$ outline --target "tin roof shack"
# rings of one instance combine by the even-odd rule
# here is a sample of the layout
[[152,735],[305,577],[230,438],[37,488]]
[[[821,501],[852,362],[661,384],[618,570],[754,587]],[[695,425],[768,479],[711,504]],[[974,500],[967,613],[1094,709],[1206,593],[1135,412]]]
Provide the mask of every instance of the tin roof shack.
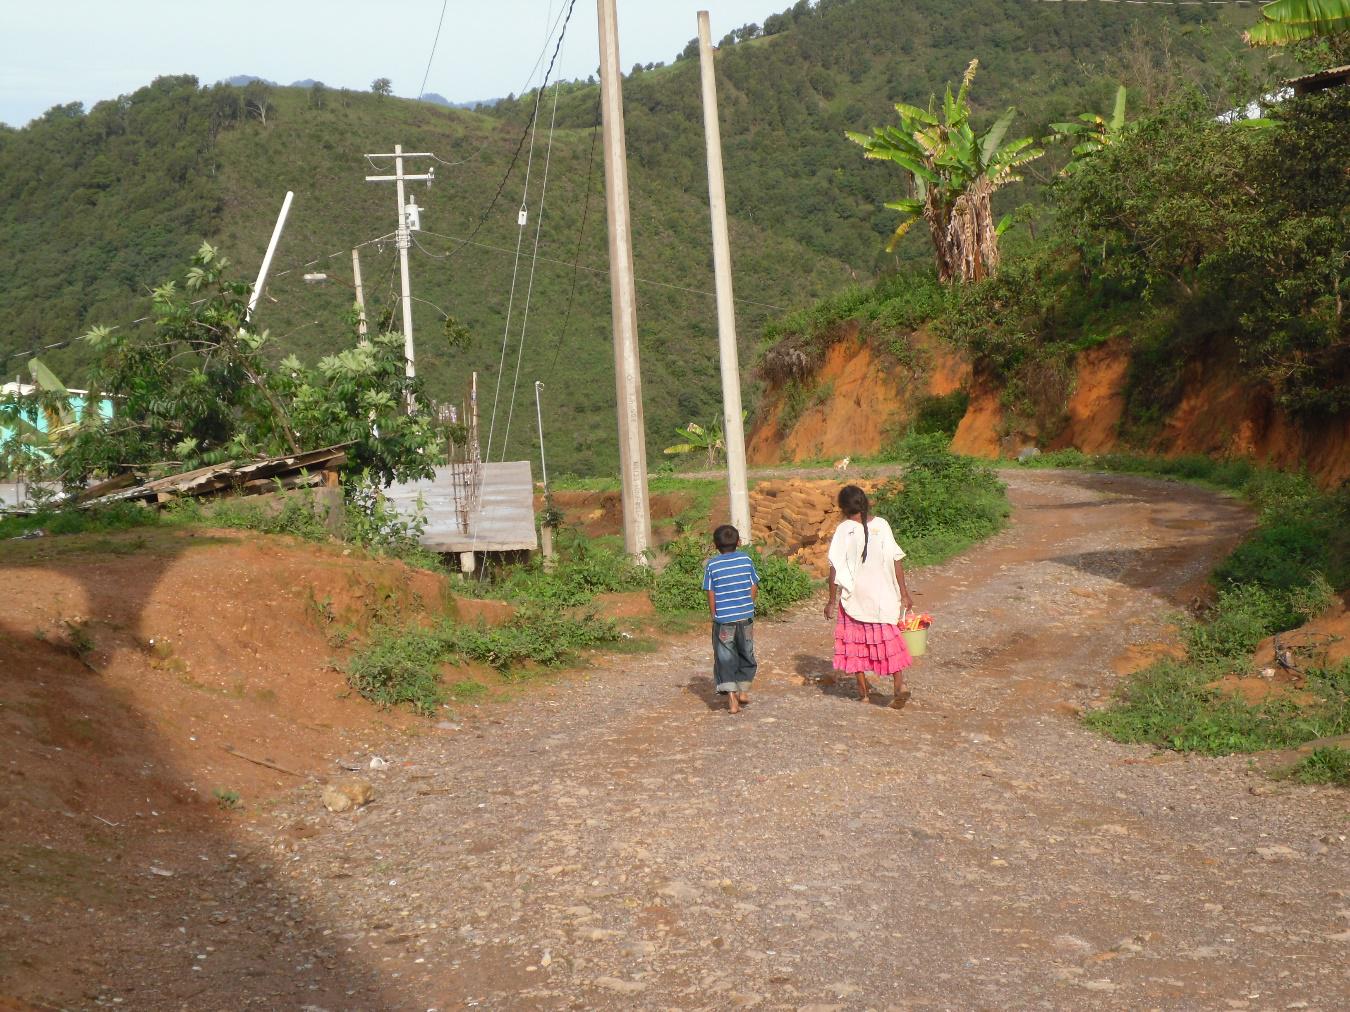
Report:
[[1346,85],[1350,80],[1350,65],[1345,65],[1290,79],[1287,83],[1293,90],[1294,96],[1302,96]]

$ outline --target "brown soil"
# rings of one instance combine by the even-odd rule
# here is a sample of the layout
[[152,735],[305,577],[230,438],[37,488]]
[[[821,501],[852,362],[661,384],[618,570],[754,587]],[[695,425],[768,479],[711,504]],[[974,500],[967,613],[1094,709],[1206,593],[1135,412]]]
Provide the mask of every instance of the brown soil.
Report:
[[[230,854],[242,825],[264,816],[272,797],[309,776],[338,772],[332,757],[428,733],[428,722],[395,712],[381,712],[351,694],[332,662],[341,639],[362,634],[372,621],[455,607],[443,578],[399,564],[365,559],[343,550],[236,533],[158,529],[102,536],[65,536],[0,545],[0,568],[10,589],[0,621],[0,760],[7,782],[0,794],[0,869],[7,883],[0,902],[0,990],[84,1006],[126,954],[141,953],[148,933],[176,930],[178,906],[187,896],[177,876],[208,861],[216,878],[193,887],[211,902],[222,936],[242,928],[238,890],[267,878],[257,865]],[[308,957],[284,946],[273,954],[270,932],[256,923],[239,935],[239,958],[279,972],[283,952],[302,962]],[[480,613],[483,603],[465,601],[465,612]]]
[[[756,631],[761,670],[749,710],[733,719],[709,690],[703,629],[653,654],[627,656],[551,684],[454,732],[363,740],[393,763],[371,779],[375,802],[344,816],[324,811],[313,783],[293,789],[281,804],[229,813],[158,797],[192,777],[153,695],[117,712],[115,723],[149,768],[122,761],[111,826],[102,823],[103,752],[86,746],[77,765],[21,727],[0,736],[10,776],[3,824],[7,887],[0,897],[0,989],[41,1005],[151,1009],[706,1008],[1339,1008],[1350,985],[1350,849],[1344,836],[1350,797],[1334,788],[1274,786],[1251,772],[1246,760],[1164,756],[1097,737],[1070,715],[1113,690],[1109,658],[1167,637],[1162,618],[1251,523],[1235,503],[1167,482],[1049,472],[1012,474],[1013,526],[967,555],[910,577],[921,607],[937,616],[926,657],[908,674],[914,698],[903,712],[857,703],[851,685],[826,679],[831,635],[815,601]],[[81,790],[28,802],[49,763],[87,779]],[[4,629],[26,639],[21,661],[71,659],[29,635],[31,616]],[[319,679],[306,662],[266,662],[278,678]],[[264,582],[275,615],[294,614],[285,586]],[[52,591],[54,558],[21,574]],[[95,685],[105,677],[81,666],[61,678]],[[279,558],[265,553],[248,574],[255,583]]]
[[[1072,393],[1065,407],[1065,424],[1046,439],[1014,424],[1002,402],[1003,390],[950,355],[931,348],[935,364],[917,385],[910,375],[881,363],[869,347],[853,337],[832,347],[816,381],[821,388],[833,383],[831,395],[805,412],[788,433],[781,432],[782,391],[771,390],[750,439],[750,461],[759,464],[814,458],[874,454],[882,447],[887,429],[912,414],[914,393],[944,393],[962,386],[970,391],[970,404],[952,443],[957,452],[988,458],[1011,457],[1030,445],[1047,449],[1076,448],[1089,453],[1128,450],[1119,435],[1130,352],[1128,339],[1118,338],[1078,355]],[[1350,479],[1350,414],[1301,426],[1276,406],[1264,390],[1247,384],[1241,369],[1217,359],[1192,364],[1184,376],[1182,398],[1164,423],[1149,451],[1168,456],[1193,454],[1241,458],[1284,469],[1306,469],[1328,488]]]
[[844,338],[830,348],[815,381],[819,390],[828,388],[830,395],[805,410],[787,433],[780,431],[785,398],[782,390],[770,390],[747,444],[747,458],[753,465],[878,453],[893,428],[911,416],[919,396],[947,394],[969,383],[969,366],[924,333],[915,335],[915,345],[932,363],[915,376],[885,360],[858,336],[857,324],[852,323]]

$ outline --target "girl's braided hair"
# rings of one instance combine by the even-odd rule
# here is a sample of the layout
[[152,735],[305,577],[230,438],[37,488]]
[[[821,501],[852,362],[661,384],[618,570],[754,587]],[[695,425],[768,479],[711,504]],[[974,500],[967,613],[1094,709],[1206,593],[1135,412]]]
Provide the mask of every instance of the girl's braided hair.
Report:
[[864,528],[864,546],[862,554],[862,561],[866,562],[867,556],[869,535],[870,503],[866,492],[857,485],[848,485],[841,490],[838,497],[838,505],[845,518],[861,514],[861,522]]

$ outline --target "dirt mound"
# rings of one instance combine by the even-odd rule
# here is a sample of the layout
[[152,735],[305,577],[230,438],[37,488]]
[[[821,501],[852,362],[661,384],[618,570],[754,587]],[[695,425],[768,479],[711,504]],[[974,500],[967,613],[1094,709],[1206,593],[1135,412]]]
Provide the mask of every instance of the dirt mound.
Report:
[[1277,672],[1302,672],[1312,668],[1332,669],[1350,659],[1350,612],[1343,597],[1325,614],[1296,629],[1267,638],[1258,646],[1253,659],[1253,666],[1259,671],[1273,670]]
[[[751,492],[752,528],[755,540],[763,540],[769,548],[786,555],[820,578],[827,576],[829,566],[827,555],[830,540],[841,518],[837,505],[837,497],[843,481],[788,479],[760,483]],[[870,494],[881,482],[863,480],[854,482]]]
[[[455,607],[444,578],[397,563],[367,559],[342,549],[232,532],[154,529],[129,533],[53,537],[0,545],[0,568],[10,589],[0,621],[0,763],[9,775],[0,799],[0,873],[7,881],[0,923],[0,992],[59,993],[61,980],[94,977],[97,969],[66,958],[86,932],[129,931],[154,908],[154,897],[174,888],[172,870],[200,862],[282,789],[302,783],[305,773],[338,773],[333,756],[363,752],[377,742],[428,728],[427,722],[398,712],[381,712],[350,692],[333,660],[344,642],[374,621]],[[66,911],[35,931],[32,916],[56,903]]]

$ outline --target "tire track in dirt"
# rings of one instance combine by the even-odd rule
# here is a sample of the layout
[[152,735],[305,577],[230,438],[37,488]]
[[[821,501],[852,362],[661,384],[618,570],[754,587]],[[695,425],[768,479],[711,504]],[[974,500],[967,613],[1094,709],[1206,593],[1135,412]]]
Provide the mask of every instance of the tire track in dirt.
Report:
[[1172,483],[1098,475],[1023,471],[1008,476],[1016,509],[1011,529],[958,559],[913,576],[920,606],[936,615],[930,653],[910,676],[915,700],[903,713],[857,703],[850,687],[818,684],[831,639],[817,601],[757,630],[762,672],[752,706],[737,718],[709,705],[705,635],[691,635],[656,655],[611,658],[587,675],[549,687],[490,724],[404,746],[406,764],[378,781],[379,801],[352,820],[317,815],[312,796],[296,797],[277,816],[318,829],[278,863],[277,874],[347,944],[347,960],[379,975],[389,1008],[971,1009],[976,1008],[1341,1008],[1350,987],[1350,852],[1343,841],[1350,809],[1344,791],[1291,787],[1257,797],[1244,759],[1151,758],[1151,749],[1110,743],[1083,728],[1072,711],[1113,688],[1110,661],[1129,645],[1149,642],[1251,521],[1236,502]]

